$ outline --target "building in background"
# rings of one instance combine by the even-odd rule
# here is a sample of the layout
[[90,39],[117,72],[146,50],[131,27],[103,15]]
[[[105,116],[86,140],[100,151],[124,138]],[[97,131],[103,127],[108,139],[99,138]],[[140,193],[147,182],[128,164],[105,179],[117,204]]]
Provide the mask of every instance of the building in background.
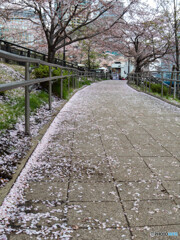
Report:
[[23,10],[21,11],[16,11],[12,13],[8,20],[5,21],[7,22],[0,22],[0,31],[1,39],[7,41],[14,43],[16,43],[22,45],[26,47],[32,47],[33,44],[34,46],[35,36],[37,33],[34,28],[34,26],[31,21],[27,20],[29,18],[33,20],[36,20],[37,17],[32,10]]
[[131,58],[126,57],[121,54],[117,52],[111,52],[107,51],[106,54],[107,54],[106,58],[102,59],[101,60],[100,67],[105,67],[115,75],[118,75],[119,78],[126,78],[129,72],[130,74],[134,69],[133,59]]

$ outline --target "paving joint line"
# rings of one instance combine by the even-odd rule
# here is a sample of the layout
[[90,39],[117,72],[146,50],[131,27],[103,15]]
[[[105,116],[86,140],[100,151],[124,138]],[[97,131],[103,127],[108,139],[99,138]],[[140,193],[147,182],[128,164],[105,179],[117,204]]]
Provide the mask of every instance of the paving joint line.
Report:
[[[142,127],[146,133],[152,137],[154,141],[158,144],[163,148],[165,149],[163,150],[165,150],[172,156],[170,157],[174,157],[171,152],[167,149],[159,142],[158,142],[150,132],[149,133],[143,125]],[[138,124],[136,120],[134,120],[137,124]],[[167,157],[168,157],[168,156],[167,155]]]
[[117,187],[115,179],[114,179],[110,163],[108,159],[108,158],[104,145],[102,140],[102,136],[99,128],[98,128],[100,136],[102,146],[104,150],[106,157],[110,170],[114,184],[114,185],[116,189],[117,194],[119,198],[119,201],[122,207],[124,216],[126,220],[128,227],[129,232],[131,237],[131,240],[133,239],[133,234],[131,230],[130,222],[129,221],[126,213],[125,210],[122,200],[120,196],[120,194],[118,190],[118,187]]

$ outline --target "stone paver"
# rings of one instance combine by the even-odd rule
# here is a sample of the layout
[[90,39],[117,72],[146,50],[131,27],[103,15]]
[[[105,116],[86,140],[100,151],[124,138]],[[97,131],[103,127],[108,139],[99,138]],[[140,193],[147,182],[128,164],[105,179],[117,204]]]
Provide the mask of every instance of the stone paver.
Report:
[[149,200],[145,201],[128,201],[124,202],[125,210],[131,226],[133,227],[136,226],[146,226],[151,225],[149,226],[164,225],[178,225],[180,220],[180,216],[178,213],[178,209],[175,203],[171,200]]
[[144,159],[144,160],[150,168],[163,167],[169,167],[173,166],[174,167],[178,167],[180,166],[180,162],[176,159],[172,157],[147,157],[142,159]]
[[152,168],[153,171],[155,171],[153,172],[157,174],[160,179],[165,180],[180,180],[180,169],[179,165],[178,167],[165,167],[164,166],[160,167]]
[[168,199],[169,197],[165,190],[161,185],[159,187],[159,182],[155,180],[151,180],[153,181],[132,182],[124,182],[117,184],[119,192],[122,199],[123,200],[134,200],[138,199],[142,200],[155,199]]
[[144,167],[133,167],[119,166],[121,167],[117,167],[112,170],[113,171],[113,175],[115,179],[115,180],[120,181],[135,181],[146,180],[150,180],[156,177],[155,176],[149,169],[150,168]]
[[170,194],[174,196],[175,197],[180,199],[180,181],[164,181],[164,182],[163,184],[166,189],[169,193]]
[[[56,129],[42,155],[38,157],[37,162],[27,174],[27,182],[23,197],[17,206],[13,205],[13,212],[8,214],[9,222],[4,229],[4,233],[10,240],[37,239],[90,240],[121,240],[180,239],[180,216],[179,212],[180,198],[180,153],[179,149],[180,139],[180,109],[176,108],[146,94],[137,92],[127,86],[126,81],[106,81],[93,84],[75,94],[60,112]],[[153,236],[153,234],[175,232],[179,236]]]
[[131,236],[129,230],[124,228],[125,229],[109,229],[105,230],[101,229],[84,230],[80,230],[74,231],[73,235],[73,240],[107,240],[111,239],[115,240],[126,239],[131,239]]
[[69,192],[69,200],[72,201],[93,201],[118,201],[118,195],[116,191],[116,189],[113,182],[102,183],[100,182],[72,182],[70,183]]
[[112,228],[126,226],[127,228],[127,223],[125,218],[121,204],[119,202],[115,203],[109,202],[86,202],[80,203],[78,202],[73,204],[69,205],[68,218],[68,223],[70,226],[77,225],[78,227],[87,228],[91,227],[92,228]]
[[58,200],[65,201],[67,196],[67,191],[68,183],[66,182],[51,182],[51,184],[47,183],[49,182],[43,183],[45,182],[41,182],[39,183],[31,183],[28,190],[26,194],[26,200],[36,199],[39,200]]

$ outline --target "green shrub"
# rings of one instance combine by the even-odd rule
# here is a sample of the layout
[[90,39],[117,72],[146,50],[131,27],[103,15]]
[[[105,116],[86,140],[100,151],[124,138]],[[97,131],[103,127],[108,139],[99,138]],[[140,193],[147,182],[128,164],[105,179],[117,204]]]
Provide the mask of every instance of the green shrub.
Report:
[[[152,84],[150,85],[151,87],[152,92],[155,92],[161,94],[161,84]],[[163,86],[163,95],[167,95],[168,93],[168,88],[165,86]]]
[[90,79],[89,81],[87,77],[82,77],[81,81],[79,83],[79,87],[81,87],[85,85],[90,85],[91,83]]
[[[44,65],[40,65],[40,67],[35,69],[34,74],[36,78],[42,78],[49,77],[49,67]],[[60,89],[61,84],[61,80],[60,79],[56,81],[53,81],[52,87],[52,91],[55,95],[60,96],[61,87]],[[64,78],[63,83],[63,98],[66,99],[68,98],[68,79]],[[59,68],[52,68],[52,76],[60,76],[61,74],[61,69]],[[44,88],[47,89],[48,89],[48,82],[45,82],[40,85]],[[70,74],[67,70],[63,70],[63,76],[69,75]]]
[[60,76],[61,75],[61,71],[60,68],[56,69],[53,68],[52,76]]
[[[44,78],[49,76],[49,67],[47,66],[40,65],[38,69],[37,67],[34,72],[35,77],[38,78]],[[62,81],[58,80],[57,81],[53,81],[52,87],[52,91],[55,95],[60,96],[61,88],[60,89],[61,84],[59,83]],[[66,99],[67,99],[69,94],[68,85],[68,78],[64,78],[63,81],[63,98]],[[86,77],[82,77],[82,79],[79,83],[79,87],[81,87],[84,85],[90,85],[91,83],[91,81]],[[52,68],[52,76],[60,76],[61,74],[61,69],[59,68]],[[73,79],[71,76],[69,79],[69,85],[70,89],[74,87],[73,84]],[[72,72],[68,72],[67,70],[63,70],[63,76],[65,76],[73,74]],[[46,89],[48,89],[48,82],[44,82],[46,83],[42,83],[41,86]],[[76,81],[77,83],[77,78]]]
[[64,79],[63,82],[63,99],[68,99],[69,92],[68,91],[68,79]]
[[147,80],[147,86],[149,89],[149,82]]
[[49,67],[44,65],[40,65],[39,67],[34,70],[34,74],[36,78],[44,78],[49,76]]
[[151,84],[151,88],[152,92],[162,93],[161,92],[161,85],[159,84]]

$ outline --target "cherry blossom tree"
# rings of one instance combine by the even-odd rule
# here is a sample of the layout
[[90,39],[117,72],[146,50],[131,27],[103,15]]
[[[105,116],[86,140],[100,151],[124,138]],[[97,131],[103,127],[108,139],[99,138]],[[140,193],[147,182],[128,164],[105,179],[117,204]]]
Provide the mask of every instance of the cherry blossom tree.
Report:
[[113,51],[113,50],[121,52],[124,56],[132,58],[133,56],[135,67],[135,71],[139,72],[150,64],[161,58],[171,51],[172,41],[172,33],[168,31],[168,27],[165,18],[158,14],[147,6],[145,4],[137,6],[133,9],[128,18],[115,24],[109,31],[105,33],[103,39],[102,37],[102,42],[105,43],[108,48]]
[[169,55],[166,59],[167,61],[172,62],[175,67],[176,71],[180,71],[180,2],[176,0],[159,0],[158,3],[159,3],[158,7],[158,11],[160,11],[166,18],[167,23],[169,27],[169,32],[171,32],[173,36],[172,47],[172,52],[170,57]]
[[127,4],[121,4],[122,7],[120,13],[104,24],[105,20],[104,16],[111,10],[115,8],[120,1],[112,0],[93,0],[89,1],[85,0],[17,0],[6,0],[6,8],[9,12],[29,10],[33,12],[36,17],[32,18],[25,17],[36,27],[37,34],[41,33],[41,39],[44,39],[48,49],[48,60],[52,62],[57,51],[63,47],[85,39],[89,39],[109,29],[117,22],[122,18],[129,9],[137,0],[127,0]]

